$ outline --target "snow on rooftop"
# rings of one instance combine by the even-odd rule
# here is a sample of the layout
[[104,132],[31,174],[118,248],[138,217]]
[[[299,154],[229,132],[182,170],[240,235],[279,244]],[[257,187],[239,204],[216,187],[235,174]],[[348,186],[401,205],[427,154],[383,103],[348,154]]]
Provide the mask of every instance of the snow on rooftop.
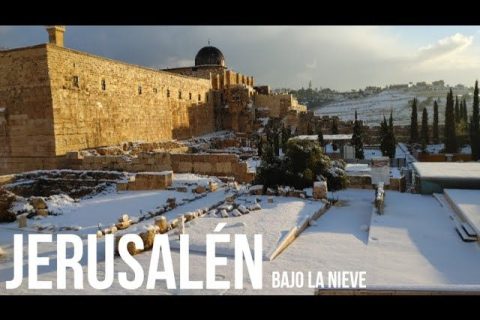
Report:
[[457,212],[461,215],[476,232],[480,236],[480,190],[472,190],[450,189],[444,189],[444,193],[447,198],[450,199],[450,203],[452,203]]
[[369,174],[371,173],[371,169],[368,164],[353,164],[347,163],[345,169],[348,175],[349,174]]
[[414,162],[412,165],[421,178],[446,179],[480,179],[480,162]]
[[[353,135],[351,134],[325,134],[327,135],[323,135],[324,140],[351,140]],[[291,138],[293,139],[306,140],[318,140],[318,135],[301,135],[297,136]]]
[[354,134],[325,134],[327,135],[323,135],[324,140],[351,140],[353,135]]
[[160,176],[171,175],[173,174],[173,171],[162,171],[160,172],[138,172],[138,174],[151,175],[156,175]]

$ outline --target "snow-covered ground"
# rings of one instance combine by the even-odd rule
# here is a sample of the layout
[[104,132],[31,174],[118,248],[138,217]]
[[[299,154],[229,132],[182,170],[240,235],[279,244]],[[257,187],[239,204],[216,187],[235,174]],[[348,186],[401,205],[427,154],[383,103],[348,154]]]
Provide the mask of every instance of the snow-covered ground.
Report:
[[374,158],[382,157],[382,152],[378,149],[364,149],[364,157],[366,160],[370,160]]
[[[445,147],[443,143],[439,144],[431,144],[426,146],[426,150],[428,153],[437,154],[441,152]],[[471,149],[470,145],[465,145],[459,149],[459,152],[462,154],[471,154]]]
[[[37,217],[28,221],[29,228],[37,225],[45,227],[51,226],[57,229],[64,227],[76,227],[81,234],[96,233],[99,226],[108,227],[116,223],[119,218],[124,214],[128,214],[132,218],[138,218],[144,213],[157,209],[166,204],[167,198],[176,197],[177,204],[181,204],[183,200],[194,200],[197,195],[190,191],[195,186],[188,186],[186,192],[180,192],[173,190],[134,191],[116,192],[116,188],[111,188],[107,194],[103,195],[98,195],[88,199],[76,201],[65,195],[57,195],[49,197],[47,204],[49,209],[57,214],[44,217]],[[208,185],[208,181],[219,181],[214,177],[201,176],[194,174],[174,174],[173,187],[185,186],[191,184]],[[167,213],[169,216],[177,214],[180,211],[185,209],[189,203]],[[219,200],[217,194],[213,193],[207,195],[206,198],[214,203]],[[0,225],[0,228],[16,228],[18,223],[14,222]],[[29,205],[25,203],[20,203],[15,206],[21,208]],[[199,205],[199,200],[195,200],[195,206]],[[218,191],[218,194],[222,194],[221,199],[223,196],[223,192]],[[2,243],[2,237],[0,237],[0,246]]]
[[478,243],[464,243],[456,233],[453,221],[449,217],[449,208],[441,207],[440,203],[432,196],[393,192],[387,191],[385,201],[385,215],[376,215],[372,217],[366,257],[368,261],[368,284],[392,287],[399,285],[408,285],[412,286],[423,285],[433,286],[438,285],[476,285],[480,288],[480,248]]
[[[305,231],[274,260],[263,262],[263,290],[252,289],[248,275],[244,279],[244,289],[233,289],[234,271],[234,259],[228,254],[226,266],[217,266],[216,279],[231,280],[231,289],[205,290],[167,290],[165,281],[158,281],[155,290],[145,290],[145,282],[137,291],[129,291],[120,287],[116,276],[112,287],[104,291],[91,289],[85,280],[85,290],[28,290],[25,283],[18,289],[6,293],[19,294],[124,294],[128,293],[147,294],[313,294],[313,289],[306,286],[298,288],[272,288],[272,275],[274,271],[316,272],[341,271],[366,271],[367,286],[415,288],[419,286],[430,286],[436,288],[472,289],[480,291],[480,248],[478,243],[465,243],[459,238],[449,217],[451,208],[442,207],[435,197],[386,190],[385,214],[380,216],[373,212],[374,191],[370,190],[347,189],[328,196],[340,200]],[[205,280],[206,260],[200,245],[204,240],[203,233],[210,232],[216,222],[227,222],[221,233],[244,232],[250,237],[255,233],[265,233],[265,255],[271,247],[279,241],[284,233],[299,222],[306,214],[319,208],[321,203],[296,198],[274,197],[274,203],[267,203],[262,195],[262,210],[252,212],[245,216],[222,219],[206,217],[194,220],[186,230],[191,236],[191,247],[198,250],[190,253],[190,280]],[[2,246],[8,253],[0,265],[0,291],[4,292],[4,281],[12,278],[12,268],[11,245]],[[56,281],[55,263],[50,267],[41,268],[39,279]],[[53,243],[39,246],[41,254],[54,259],[57,246]],[[179,284],[179,251],[173,247],[172,254],[177,289]],[[152,252],[145,252],[134,256],[147,272]],[[114,262],[115,272],[126,272],[131,276],[131,268],[118,258]],[[203,207],[209,200],[205,197],[184,205]],[[98,271],[103,275],[104,261],[104,251],[99,250]],[[215,192],[208,195],[223,199],[225,192]],[[5,228],[0,233],[12,234],[16,231]],[[254,196],[246,196],[245,200],[251,201]],[[86,274],[86,258],[82,262]],[[97,244],[100,249],[103,245],[102,240]],[[71,278],[66,285],[72,287]],[[23,265],[27,271],[27,260]]]
[[[388,119],[391,110],[393,110],[393,114],[395,125],[408,125],[410,121],[411,110],[410,105],[415,96],[418,101],[419,118],[421,116],[421,112],[424,106],[422,102],[426,101],[425,105],[430,117],[433,117],[433,99],[439,99],[439,119],[440,123],[444,123],[445,103],[446,93],[424,92],[417,92],[391,89],[366,97],[354,99],[344,99],[333,101],[314,109],[316,115],[323,116],[337,116],[343,120],[354,120],[354,111],[356,110],[358,114],[358,119],[363,121],[368,125],[379,125],[382,120],[384,115]],[[468,106],[468,112],[471,112],[470,107],[471,103],[469,101]]]

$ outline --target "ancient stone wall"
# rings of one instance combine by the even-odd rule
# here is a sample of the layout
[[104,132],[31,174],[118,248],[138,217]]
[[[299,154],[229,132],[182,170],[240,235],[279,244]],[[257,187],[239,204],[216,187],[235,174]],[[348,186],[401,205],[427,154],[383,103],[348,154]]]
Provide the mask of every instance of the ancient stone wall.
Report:
[[0,51],[0,172],[3,172],[7,163],[11,163],[10,158],[33,157],[50,157],[55,155],[55,145],[52,115],[50,84],[48,77],[47,60],[45,45],[26,48]]
[[220,176],[234,176],[239,182],[251,182],[254,178],[254,173],[248,172],[247,163],[240,160],[237,155],[227,154],[197,154],[156,152],[142,153],[136,158],[130,158],[122,156],[93,156],[81,157],[77,152],[67,154],[61,165],[64,168],[80,170],[105,170],[135,172],[156,172],[172,170],[177,173],[193,173]]
[[67,152],[81,149],[118,144],[124,141],[160,141],[175,138],[186,138],[214,131],[213,104],[207,101],[211,90],[211,84],[209,80],[178,75],[132,65],[52,45],[47,45],[48,55],[48,69],[51,82],[56,150],[56,155],[61,155]]
[[286,117],[290,110],[295,110],[301,112],[307,111],[306,107],[302,105],[298,104],[298,102],[292,95],[288,94],[267,95],[259,94],[254,94],[254,103],[256,107],[261,108],[266,108],[270,110],[270,117],[281,118]]

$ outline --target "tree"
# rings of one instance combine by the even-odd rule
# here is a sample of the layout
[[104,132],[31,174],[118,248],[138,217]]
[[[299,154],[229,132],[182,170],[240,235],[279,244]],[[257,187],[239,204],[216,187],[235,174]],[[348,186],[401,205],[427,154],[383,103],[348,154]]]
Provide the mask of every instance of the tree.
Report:
[[318,137],[318,141],[321,147],[322,146],[323,148],[324,144],[324,140],[323,135],[321,128],[321,126],[319,123],[316,127],[316,132]]
[[380,131],[380,149],[382,153],[382,155],[386,156],[388,152],[388,142],[387,144],[388,138],[388,124],[385,115],[383,117],[383,121],[381,122]]
[[355,109],[355,117],[353,130],[352,141],[352,145],[354,146],[355,150],[355,158],[358,159],[364,159],[363,138],[363,130],[361,122],[357,120],[357,112]]
[[467,109],[466,101],[464,98],[461,104],[461,119],[466,123],[468,122],[468,118]]
[[423,108],[422,116],[421,131],[421,136],[422,150],[425,151],[426,149],[426,147],[429,143],[428,121],[428,113],[426,108]]
[[433,112],[434,110],[433,121],[433,142],[434,144],[438,144],[440,140],[439,137],[439,126],[438,128],[439,122],[438,105],[436,99],[434,102],[434,107]]
[[263,161],[257,171],[255,183],[263,184],[265,188],[270,187],[275,187],[281,185],[286,185],[301,189],[312,186],[313,181],[318,177],[327,181],[329,190],[338,190],[346,187],[348,181],[345,169],[345,163],[337,160],[332,160],[322,152],[321,148],[317,141],[309,140],[290,139],[287,144],[286,154],[284,158],[273,158],[271,162]]
[[460,108],[458,99],[458,95],[456,95],[455,100],[455,121],[456,123],[460,122]]
[[415,98],[413,99],[411,116],[410,133],[410,143],[417,143],[418,141],[418,133],[417,106],[417,99]]
[[286,150],[286,145],[288,140],[290,139],[291,135],[291,127],[289,126],[283,126],[282,129],[282,150]]
[[445,132],[444,136],[445,150],[448,153],[457,153],[457,140],[455,126],[455,115],[454,110],[453,93],[451,88],[448,94],[447,93],[447,98],[445,116]]
[[263,145],[262,137],[260,136],[259,135],[257,146],[257,153],[259,157],[262,157]]
[[395,158],[396,148],[396,139],[394,131],[393,116],[393,109],[390,114],[389,121],[389,123],[387,133],[387,144],[386,144],[388,157],[392,159]]
[[273,147],[275,156],[279,156],[280,143],[279,139],[279,135],[280,135],[279,131],[275,130],[273,134]]
[[333,118],[332,121],[331,133],[334,134],[338,134],[338,128],[337,119],[335,118]]
[[472,115],[470,123],[470,138],[472,154],[472,160],[476,161],[480,159],[480,135],[479,112],[479,101],[478,80],[475,83],[474,95],[473,96]]

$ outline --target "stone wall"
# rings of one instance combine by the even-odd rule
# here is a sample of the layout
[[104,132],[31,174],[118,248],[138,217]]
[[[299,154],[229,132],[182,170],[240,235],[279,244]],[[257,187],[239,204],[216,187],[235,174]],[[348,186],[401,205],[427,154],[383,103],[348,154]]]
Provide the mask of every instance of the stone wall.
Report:
[[61,165],[64,168],[80,170],[105,170],[135,172],[156,172],[173,170],[176,173],[193,173],[218,176],[234,176],[240,182],[249,182],[253,181],[255,174],[248,171],[247,163],[239,159],[238,155],[228,154],[197,154],[156,152],[142,153],[136,158],[130,158],[123,156],[93,156],[81,157],[77,152],[73,152],[66,155]]
[[[18,162],[25,157],[51,157],[55,155],[55,146],[52,111],[50,83],[48,78],[47,55],[44,45],[24,48],[0,51],[0,173],[6,172],[5,166]],[[10,158],[17,158],[13,162]]]
[[266,108],[270,110],[269,117],[282,118],[286,116],[290,110],[294,110],[304,112],[308,109],[304,106],[299,104],[297,100],[290,94],[278,94],[274,95],[254,94],[254,103],[256,107],[261,108]]
[[206,101],[211,89],[210,80],[188,77],[132,65],[52,45],[47,45],[48,57],[48,67],[52,91],[56,152],[57,156],[76,150],[118,144],[124,141],[160,141],[175,138],[186,138],[214,131],[213,104]]

